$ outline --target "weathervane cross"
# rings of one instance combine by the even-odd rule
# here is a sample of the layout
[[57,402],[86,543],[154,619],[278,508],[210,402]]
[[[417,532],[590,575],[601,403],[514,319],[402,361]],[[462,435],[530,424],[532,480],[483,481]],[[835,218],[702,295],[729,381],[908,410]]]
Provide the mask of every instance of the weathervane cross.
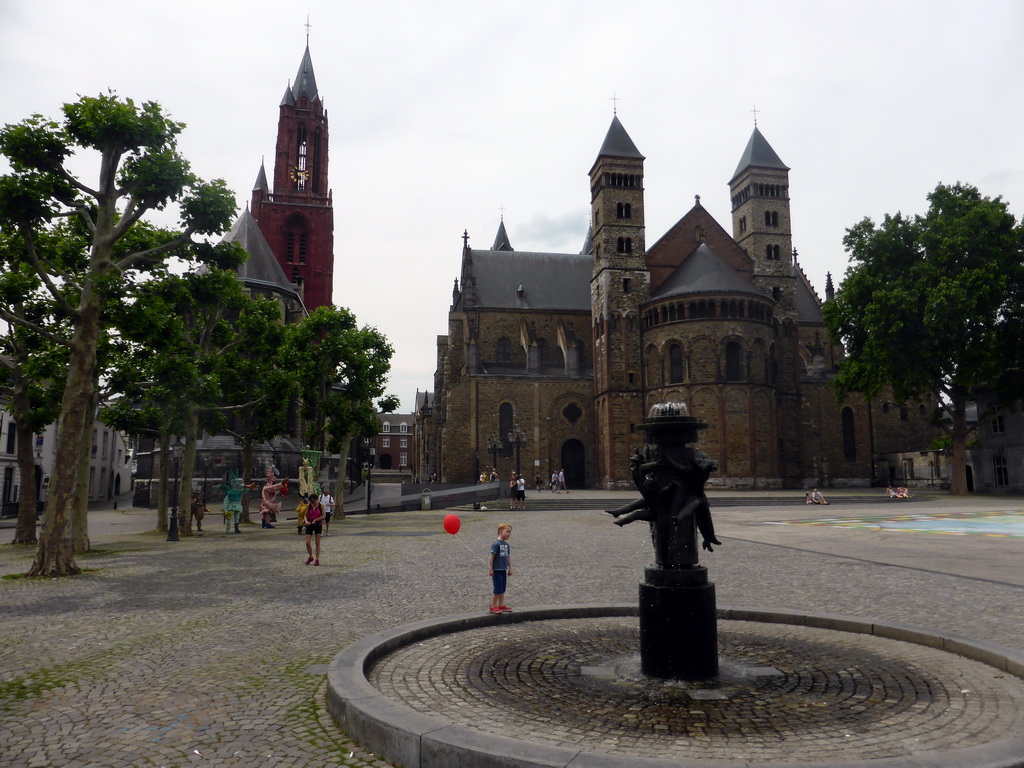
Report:
[[613,116],[617,116],[617,101],[621,99],[613,92],[613,96],[609,99],[613,101]]
[[757,127],[757,115],[759,110],[757,109],[756,104],[753,109],[749,110],[753,113],[754,119],[754,126]]
[[307,46],[309,42],[310,31],[311,27],[309,15],[307,13],[307,19],[304,25],[306,30]]

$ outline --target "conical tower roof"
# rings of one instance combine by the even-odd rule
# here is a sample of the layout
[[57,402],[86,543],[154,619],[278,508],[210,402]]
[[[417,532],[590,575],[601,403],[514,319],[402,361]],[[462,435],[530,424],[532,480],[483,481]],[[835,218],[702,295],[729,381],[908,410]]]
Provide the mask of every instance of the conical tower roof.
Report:
[[638,159],[646,159],[639,151],[617,117],[613,115],[613,119],[598,155]]
[[788,171],[789,167],[785,165],[758,129],[756,125],[745,149],[730,183],[749,167],[776,169]]
[[504,224],[502,219],[499,226],[494,243],[491,249],[493,251],[513,251],[513,249],[508,238]]
[[269,189],[269,186],[265,169],[265,165],[262,161],[261,164],[260,169],[256,180],[254,184],[253,191],[258,191],[266,189]]
[[313,101],[319,97],[308,45],[307,45],[293,84],[291,88],[292,97],[296,102],[305,93],[309,100]]

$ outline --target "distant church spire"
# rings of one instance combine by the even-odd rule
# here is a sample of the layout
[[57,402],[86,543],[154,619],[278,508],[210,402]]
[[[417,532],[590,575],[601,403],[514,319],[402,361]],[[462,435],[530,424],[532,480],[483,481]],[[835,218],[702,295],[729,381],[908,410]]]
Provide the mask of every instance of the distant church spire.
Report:
[[502,219],[499,226],[494,243],[491,249],[493,251],[512,251],[514,250],[511,245]]

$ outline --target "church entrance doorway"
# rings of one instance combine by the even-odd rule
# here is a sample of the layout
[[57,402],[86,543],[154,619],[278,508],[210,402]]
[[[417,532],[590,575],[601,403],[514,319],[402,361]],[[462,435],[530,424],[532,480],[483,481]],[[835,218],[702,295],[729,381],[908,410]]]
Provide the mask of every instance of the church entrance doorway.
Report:
[[573,438],[563,443],[561,450],[561,468],[564,469],[567,488],[586,488],[585,448],[581,441]]

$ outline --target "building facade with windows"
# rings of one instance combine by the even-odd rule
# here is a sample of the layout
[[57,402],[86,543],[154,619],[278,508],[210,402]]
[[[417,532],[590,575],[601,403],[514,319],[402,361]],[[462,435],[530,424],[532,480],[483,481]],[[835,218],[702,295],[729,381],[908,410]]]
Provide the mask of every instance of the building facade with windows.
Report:
[[[432,436],[424,436],[442,481],[469,481],[494,464],[503,478],[517,470],[529,478],[564,469],[570,487],[630,488],[629,456],[643,441],[635,429],[655,402],[678,401],[706,425],[699,446],[719,463],[710,485],[751,488],[862,485],[878,481],[877,458],[884,453],[925,448],[935,434],[917,404],[888,405],[853,397],[838,405],[830,385],[843,351],[829,342],[821,312],[822,301],[798,263],[793,241],[788,169],[756,126],[729,181],[733,219],[727,230],[695,199],[695,205],[649,247],[645,222],[644,157],[615,116],[589,173],[590,228],[580,254],[515,252],[502,220],[490,249],[474,249],[464,233],[460,276],[455,280],[446,335],[438,337],[437,365],[429,410]],[[829,276],[825,300],[834,291]]]
[[[0,400],[0,516],[16,518],[18,502],[26,482],[35,483],[38,502],[45,503],[56,452],[56,424],[51,425],[32,437],[34,472],[32,477],[23,479],[17,460],[18,442],[17,423],[6,409],[6,402]],[[125,436],[97,420],[93,428],[89,467],[88,502],[107,501],[132,490],[134,447]]]
[[392,471],[399,472],[411,478],[415,471],[416,463],[416,443],[414,417],[412,413],[402,414],[393,413],[389,414],[375,414],[379,424],[379,431],[375,436],[362,439],[362,446],[359,452],[361,463],[368,462],[373,470]]

